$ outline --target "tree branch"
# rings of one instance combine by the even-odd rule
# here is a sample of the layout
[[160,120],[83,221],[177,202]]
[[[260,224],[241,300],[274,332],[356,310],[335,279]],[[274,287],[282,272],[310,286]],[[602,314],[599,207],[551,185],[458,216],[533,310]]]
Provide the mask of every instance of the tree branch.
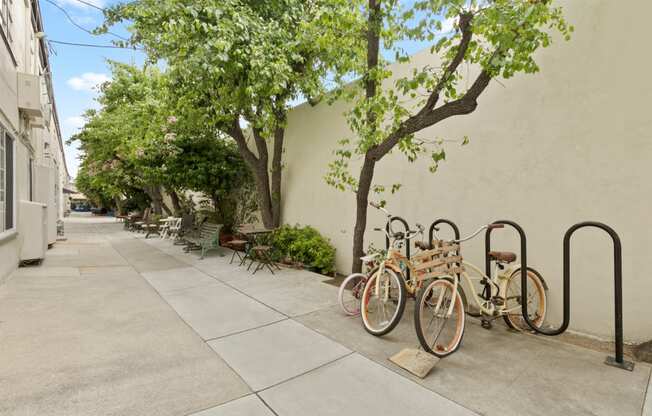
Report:
[[447,67],[439,81],[430,95],[424,107],[420,110],[418,114],[423,114],[434,109],[439,99],[440,94],[456,71],[459,66],[463,61],[469,46],[473,33],[471,27],[473,16],[472,12],[465,12],[459,14],[459,26],[462,33],[462,37],[458,47],[457,52]]
[[418,114],[411,117],[406,120],[381,143],[369,150],[369,156],[376,161],[380,160],[383,157],[404,137],[422,130],[452,116],[468,114],[474,111],[477,106],[477,99],[486,88],[493,77],[487,70],[482,70],[471,87],[467,91],[464,96],[423,114]]
[[259,160],[253,152],[248,148],[246,140],[239,123],[239,119],[236,115],[233,120],[230,126],[226,131],[235,141],[241,154],[246,162],[253,168],[259,163]]

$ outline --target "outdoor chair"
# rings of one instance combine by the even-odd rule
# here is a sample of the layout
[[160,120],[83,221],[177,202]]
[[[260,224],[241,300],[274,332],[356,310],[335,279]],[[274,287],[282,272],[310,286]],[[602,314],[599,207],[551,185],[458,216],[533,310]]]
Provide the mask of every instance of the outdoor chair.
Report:
[[151,208],[147,207],[145,210],[142,217],[139,221],[135,221],[133,224],[133,230],[137,232],[139,232],[143,231],[143,230],[142,226],[148,223],[151,212]]
[[160,225],[159,226],[159,234],[162,239],[163,239],[167,238],[170,228],[171,225],[177,220],[176,218],[172,216],[168,216],[167,218],[159,220]]
[[191,236],[196,233],[195,220],[195,216],[192,214],[185,214],[181,219],[180,227],[176,232],[174,243],[176,245],[186,245],[185,236]]
[[252,261],[249,268],[254,261],[257,261],[258,263],[252,274],[254,274],[265,267],[269,269],[272,274],[274,274],[274,268],[281,271],[281,268],[273,261],[271,253],[272,251],[272,247],[268,245],[255,245],[250,249],[251,253]]
[[161,225],[160,223],[160,219],[158,215],[150,215],[148,219],[145,224],[141,225],[142,231],[146,233],[145,238],[149,238],[150,235],[154,234],[160,236],[161,231],[160,230]]
[[235,234],[236,238],[224,243],[224,246],[231,249],[233,252],[229,264],[232,264],[236,257],[238,258],[239,262],[239,267],[243,265],[249,257],[248,253],[249,251],[250,241],[244,233],[246,229],[251,229],[255,228],[253,224],[241,224],[237,229]]
[[219,235],[220,231],[223,226],[222,224],[216,224],[208,222],[204,222],[201,226],[198,233],[192,236],[188,236],[184,237],[188,244],[184,251],[189,251],[195,249],[201,249],[201,254],[200,259],[204,258],[206,253],[210,250],[217,249],[220,247],[219,242]]
[[162,234],[161,238],[176,238],[176,236],[181,227],[182,219],[183,218],[174,218],[173,220],[168,222],[165,226],[166,228],[163,235]]

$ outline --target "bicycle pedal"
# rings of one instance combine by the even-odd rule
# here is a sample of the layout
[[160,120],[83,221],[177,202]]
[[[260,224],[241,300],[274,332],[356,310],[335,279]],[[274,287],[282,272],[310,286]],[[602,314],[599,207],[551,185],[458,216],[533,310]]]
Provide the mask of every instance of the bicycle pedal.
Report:
[[492,329],[493,325],[491,321],[482,319],[484,320],[481,320],[481,327],[485,329]]

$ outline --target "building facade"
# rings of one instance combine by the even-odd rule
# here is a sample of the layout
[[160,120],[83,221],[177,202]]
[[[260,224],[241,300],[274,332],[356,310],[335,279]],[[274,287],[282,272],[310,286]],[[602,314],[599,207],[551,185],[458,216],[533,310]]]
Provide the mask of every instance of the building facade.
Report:
[[[650,209],[652,202],[652,120],[649,103],[652,99],[652,84],[648,75],[652,57],[642,51],[649,50],[647,17],[652,11],[652,2],[637,0],[627,7],[609,0],[559,0],[575,31],[570,42],[559,41],[536,54],[541,72],[492,83],[480,99],[477,110],[471,115],[450,119],[420,133],[421,138],[471,139],[469,145],[446,144],[447,157],[435,175],[428,172],[428,156],[410,164],[398,150],[379,161],[373,182],[389,186],[395,182],[404,185],[396,195],[384,195],[391,213],[427,226],[438,217],[456,221],[463,234],[469,234],[483,224],[504,218],[519,223],[527,233],[528,263],[542,273],[550,287],[548,309],[549,323],[557,327],[561,321],[562,301],[562,239],[569,226],[592,219],[611,225],[621,236],[623,251],[623,302],[625,339],[636,342],[652,340],[652,320],[649,310],[652,281],[645,273],[652,240]],[[289,116],[284,157],[283,222],[309,224],[330,238],[337,250],[337,268],[345,274],[351,270],[355,195],[330,188],[323,180],[338,140],[353,137],[342,114],[348,106],[340,102],[333,105],[300,105]],[[613,336],[614,314],[613,283],[613,252],[610,238],[601,230],[581,230],[572,238],[571,271],[571,330],[606,338]],[[384,236],[372,229],[384,226],[384,219],[378,211],[370,208],[365,242],[384,248]],[[427,50],[415,56],[411,65],[395,65],[391,69],[396,77],[404,76],[413,67],[438,66]],[[463,255],[477,265],[484,265],[484,240],[482,236],[464,244]],[[493,249],[520,251],[516,237],[506,229],[494,231]],[[354,159],[354,169],[363,161]]]
[[[63,188],[69,180],[52,86],[47,47],[44,37],[40,8],[37,0],[0,0],[0,284],[5,280],[21,261],[38,260],[40,250],[56,242],[56,223],[63,215]],[[35,222],[40,223],[35,232],[27,227],[34,227]]]

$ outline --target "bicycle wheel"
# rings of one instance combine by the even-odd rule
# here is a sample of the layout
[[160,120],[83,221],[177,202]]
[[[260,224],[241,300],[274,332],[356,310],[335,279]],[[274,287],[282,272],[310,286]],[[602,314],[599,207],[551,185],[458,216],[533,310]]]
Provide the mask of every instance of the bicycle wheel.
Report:
[[339,303],[343,311],[348,315],[354,316],[360,314],[360,301],[365,284],[367,280],[367,276],[360,273],[355,273],[350,275],[344,280],[340,286],[338,296]]
[[[521,292],[521,269],[517,269],[512,274],[507,282],[506,291],[505,308],[508,312],[502,316],[509,328],[521,331],[531,329],[527,323],[523,318],[521,306],[522,293]],[[527,267],[528,287],[528,316],[531,322],[537,327],[541,327],[544,323],[546,311],[546,295],[543,280],[537,270]]]
[[418,339],[424,350],[438,357],[442,358],[451,354],[456,351],[461,343],[465,326],[465,316],[464,305],[459,292],[455,291],[455,285],[447,278],[435,280],[426,286],[419,292],[415,309],[415,327]]
[[[373,335],[378,336],[384,335],[390,332],[399,322],[405,308],[406,298],[407,292],[403,278],[399,276],[393,271],[385,268],[382,274],[377,271],[370,275],[365,285],[361,301],[361,313],[363,324],[366,330]],[[378,280],[380,287],[376,288]]]

